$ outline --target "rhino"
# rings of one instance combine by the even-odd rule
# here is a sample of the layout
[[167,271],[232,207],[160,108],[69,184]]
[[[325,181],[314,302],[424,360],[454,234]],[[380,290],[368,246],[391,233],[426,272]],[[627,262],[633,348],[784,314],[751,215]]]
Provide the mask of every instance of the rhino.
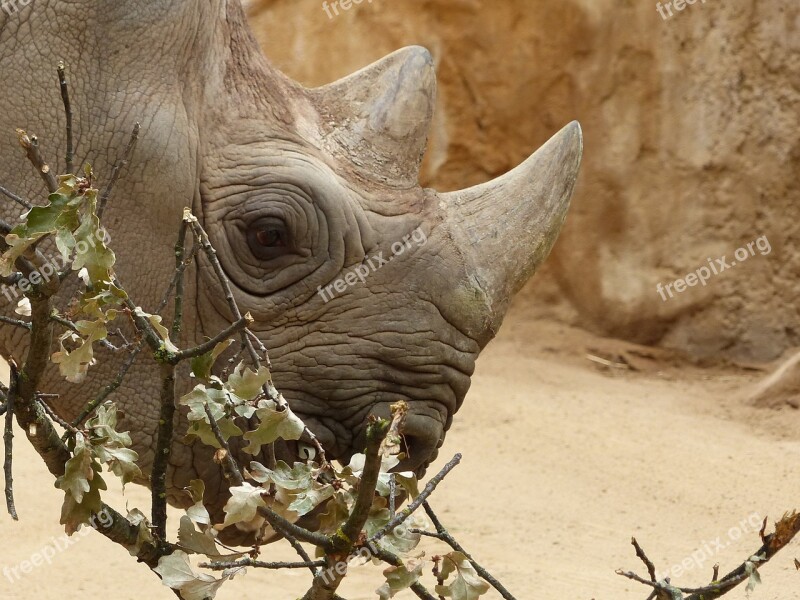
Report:
[[[253,331],[269,350],[275,385],[318,438],[329,458],[345,461],[363,449],[369,415],[386,416],[392,403],[404,399],[411,408],[405,430],[407,456],[398,468],[422,473],[434,458],[467,392],[479,353],[497,333],[513,297],[547,257],[564,222],[582,158],[582,134],[578,122],[566,126],[516,169],[488,183],[446,194],[420,187],[419,176],[436,98],[436,72],[431,54],[422,47],[405,47],[343,79],[318,88],[304,88],[273,67],[256,44],[240,0],[31,0],[6,0],[0,20],[0,184],[40,204],[47,191],[17,146],[16,127],[36,134],[54,171],[63,169],[65,119],[54,73],[57,62],[63,59],[70,73],[77,164],[90,163],[98,174],[108,177],[136,122],[141,124],[138,144],[103,217],[118,258],[117,272],[139,306],[152,311],[174,275],[173,247],[184,207],[190,207],[208,232],[241,310],[254,317]],[[113,398],[124,414],[120,429],[129,430],[145,476],[152,466],[158,417],[159,376],[155,360],[142,354]],[[233,319],[208,262],[200,258],[187,277],[182,347],[194,346],[225,328]],[[181,507],[191,500],[183,490],[196,477],[206,480],[206,501],[217,513],[227,498],[227,484],[209,448],[177,436],[170,451],[169,501]],[[115,375],[125,356],[100,349],[89,380],[79,385],[66,383],[54,368],[45,379],[54,412],[69,420]],[[0,332],[0,352],[19,361],[26,348],[24,331],[4,325]],[[6,220],[18,219],[19,208],[5,201],[0,208]],[[4,313],[14,315],[14,295],[0,295]],[[298,448],[288,444],[275,451],[289,461]],[[187,427],[185,417],[179,415],[178,432]]]

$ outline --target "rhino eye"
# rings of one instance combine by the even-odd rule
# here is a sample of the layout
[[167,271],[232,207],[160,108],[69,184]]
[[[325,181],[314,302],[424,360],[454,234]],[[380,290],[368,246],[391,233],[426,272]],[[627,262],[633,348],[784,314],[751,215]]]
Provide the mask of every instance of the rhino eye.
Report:
[[292,241],[288,230],[284,222],[278,219],[271,218],[256,221],[247,227],[247,242],[252,253],[259,259],[268,260],[279,257],[291,252]]

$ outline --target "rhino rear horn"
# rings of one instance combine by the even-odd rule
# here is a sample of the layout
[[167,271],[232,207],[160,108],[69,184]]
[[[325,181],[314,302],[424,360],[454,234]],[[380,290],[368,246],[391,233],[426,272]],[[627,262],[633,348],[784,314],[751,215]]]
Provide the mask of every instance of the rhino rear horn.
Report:
[[469,247],[466,251],[475,265],[477,281],[484,293],[495,317],[501,319],[512,297],[533,274],[552,249],[565,219],[581,163],[583,143],[581,126],[576,122],[572,122],[555,135],[522,164],[505,175],[484,184],[461,191],[441,194],[449,215],[458,225],[462,233],[462,243]]
[[322,126],[328,140],[329,150],[350,160],[363,175],[401,189],[418,186],[419,172],[436,101],[436,76],[432,56],[425,48],[414,46],[399,50],[377,62],[343,79],[312,91],[320,106]]

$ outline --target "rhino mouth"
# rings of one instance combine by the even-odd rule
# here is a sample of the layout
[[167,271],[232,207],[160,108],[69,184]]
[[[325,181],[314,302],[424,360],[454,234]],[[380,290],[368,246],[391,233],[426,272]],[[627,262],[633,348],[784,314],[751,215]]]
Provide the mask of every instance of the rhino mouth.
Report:
[[[404,455],[394,471],[413,471],[419,476],[423,475],[429,464],[435,460],[438,454],[438,449],[442,446],[450,419],[448,411],[443,407],[416,401],[409,401],[410,409],[404,424],[402,438],[402,451]],[[366,424],[371,416],[388,419],[390,412],[389,403],[381,403],[372,406],[356,425],[349,427],[344,423],[332,419],[304,414],[302,410],[297,410],[297,414],[307,425],[324,447],[329,459],[336,460],[347,465],[355,454],[363,453],[366,445]]]
[[[414,404],[411,411],[407,416],[404,424],[402,436],[402,449],[404,456],[393,471],[411,471],[420,477],[424,474],[428,466],[436,459],[438,452],[444,441],[446,430],[445,423],[439,410],[427,410],[423,412],[414,412]],[[352,444],[345,456],[340,457],[347,464],[354,454],[362,453],[366,444],[366,428],[364,427],[354,439]],[[388,416],[382,406],[374,408],[369,414],[384,418]]]
[[413,471],[421,477],[427,468],[438,456],[438,450],[444,442],[445,429],[443,424],[437,419],[424,415],[411,414],[407,417],[403,434],[403,449],[406,456],[394,470],[399,471]]

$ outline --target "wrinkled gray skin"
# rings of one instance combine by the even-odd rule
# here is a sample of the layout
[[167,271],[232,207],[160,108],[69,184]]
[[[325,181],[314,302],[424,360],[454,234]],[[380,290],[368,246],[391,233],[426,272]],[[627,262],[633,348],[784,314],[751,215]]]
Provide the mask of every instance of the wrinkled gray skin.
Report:
[[[55,76],[57,60],[67,61],[72,88],[78,164],[88,160],[101,178],[107,178],[137,120],[143,127],[133,160],[116,189],[105,220],[118,256],[118,273],[138,304],[152,310],[173,276],[173,243],[184,206],[190,206],[209,232],[241,308],[255,317],[254,330],[270,351],[276,385],[336,459],[362,450],[367,415],[386,415],[390,404],[403,398],[412,406],[407,433],[410,455],[404,466],[422,470],[431,461],[468,389],[478,354],[496,333],[512,297],[549,253],[563,222],[580,163],[582,133],[573,122],[515,171],[493,182],[461,192],[441,194],[419,187],[418,174],[434,103],[435,75],[430,55],[423,48],[406,48],[346,79],[318,89],[305,89],[278,72],[263,58],[248,29],[239,0],[70,0],[35,0],[12,15],[0,14],[0,184],[42,203],[45,189],[17,146],[14,129],[20,127],[39,136],[47,159],[60,173],[64,164],[64,118]],[[114,397],[126,414],[122,427],[130,430],[146,474],[152,464],[159,380],[154,361],[144,355]],[[224,298],[204,259],[187,279],[184,348],[220,331],[231,319]],[[176,442],[171,452],[170,500],[181,505],[189,499],[179,491],[197,476],[207,480],[207,502],[217,510],[226,499],[225,483],[208,450]],[[123,357],[101,354],[88,384],[72,385],[50,372],[46,391],[62,394],[52,405],[64,417],[70,418],[115,373]],[[325,303],[318,292],[372,256],[392,257],[392,245],[419,228],[427,242],[410,241],[401,255]],[[23,357],[24,337],[19,330],[0,329],[0,345],[6,356]],[[3,200],[2,217],[14,220],[20,211]],[[11,315],[14,306],[0,295],[1,310]],[[278,448],[279,455],[290,460],[292,448]],[[273,247],[276,235],[286,245]]]

